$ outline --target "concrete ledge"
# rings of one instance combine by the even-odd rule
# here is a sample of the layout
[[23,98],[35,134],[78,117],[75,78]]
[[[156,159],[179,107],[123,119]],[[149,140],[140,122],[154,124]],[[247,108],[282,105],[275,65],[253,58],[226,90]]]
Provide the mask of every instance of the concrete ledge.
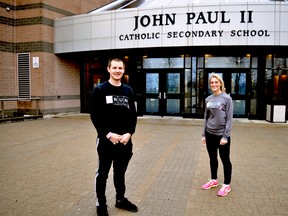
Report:
[[31,120],[36,119],[43,118],[43,115],[25,115],[27,116],[14,117],[10,117],[2,119],[0,117],[0,123],[7,122],[15,122],[20,121]]

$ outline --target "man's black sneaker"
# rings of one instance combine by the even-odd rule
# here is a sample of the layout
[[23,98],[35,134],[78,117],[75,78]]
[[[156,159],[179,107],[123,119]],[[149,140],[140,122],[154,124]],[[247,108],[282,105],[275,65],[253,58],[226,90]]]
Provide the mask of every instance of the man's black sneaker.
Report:
[[132,212],[137,212],[138,210],[137,206],[132,203],[126,198],[120,200],[116,200],[116,202],[115,207],[118,208],[126,210]]
[[108,213],[107,209],[107,205],[101,205],[103,206],[99,206],[95,207],[97,208],[97,215],[100,216],[109,216]]

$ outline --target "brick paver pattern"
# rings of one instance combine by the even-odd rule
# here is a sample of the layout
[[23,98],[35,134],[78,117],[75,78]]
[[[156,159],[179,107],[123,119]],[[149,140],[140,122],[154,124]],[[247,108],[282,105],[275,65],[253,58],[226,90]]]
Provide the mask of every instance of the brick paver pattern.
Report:
[[[111,169],[107,185],[108,215],[115,216],[129,215],[142,216],[227,216],[235,215],[240,216],[288,215],[288,127],[287,123],[278,124],[261,121],[257,122],[235,119],[233,123],[231,151],[231,158],[233,166],[232,183],[232,191],[225,197],[219,197],[215,194],[220,187],[202,191],[201,186],[210,177],[209,160],[205,146],[200,142],[203,121],[194,119],[145,117],[139,117],[136,132],[133,137],[134,153],[126,174],[127,198],[138,206],[139,212],[131,213],[115,208],[115,193]],[[97,135],[88,115],[82,114],[60,115],[53,118],[13,123],[0,124],[0,216],[18,215],[57,216],[96,215],[95,206],[94,177],[98,162],[96,151],[95,140]],[[219,159],[218,180],[223,183],[223,175],[222,164]]]

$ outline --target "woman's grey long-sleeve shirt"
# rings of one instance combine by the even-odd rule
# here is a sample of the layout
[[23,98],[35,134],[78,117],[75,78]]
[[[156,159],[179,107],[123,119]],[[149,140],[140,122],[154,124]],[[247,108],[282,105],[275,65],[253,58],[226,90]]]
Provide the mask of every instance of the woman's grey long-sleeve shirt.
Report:
[[205,131],[206,131],[211,134],[221,136],[225,139],[227,140],[228,137],[230,137],[231,127],[232,129],[233,109],[233,105],[232,98],[227,94],[223,92],[221,94],[217,95],[212,94],[205,99],[204,125],[202,136],[206,137],[205,136]]

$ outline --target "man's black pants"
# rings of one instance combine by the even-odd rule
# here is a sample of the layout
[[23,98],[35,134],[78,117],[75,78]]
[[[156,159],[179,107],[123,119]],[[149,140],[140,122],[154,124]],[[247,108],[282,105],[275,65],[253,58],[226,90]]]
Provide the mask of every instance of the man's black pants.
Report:
[[96,194],[98,201],[98,205],[106,205],[106,198],[105,194],[107,181],[109,172],[113,162],[113,176],[114,184],[116,191],[116,199],[123,199],[125,194],[126,189],[125,182],[125,173],[127,169],[130,160],[133,154],[132,151],[132,144],[131,139],[126,145],[120,144],[115,145],[106,139],[100,140],[98,144],[97,149],[99,160],[98,170],[97,170],[95,179],[96,183],[95,182],[96,188]]

